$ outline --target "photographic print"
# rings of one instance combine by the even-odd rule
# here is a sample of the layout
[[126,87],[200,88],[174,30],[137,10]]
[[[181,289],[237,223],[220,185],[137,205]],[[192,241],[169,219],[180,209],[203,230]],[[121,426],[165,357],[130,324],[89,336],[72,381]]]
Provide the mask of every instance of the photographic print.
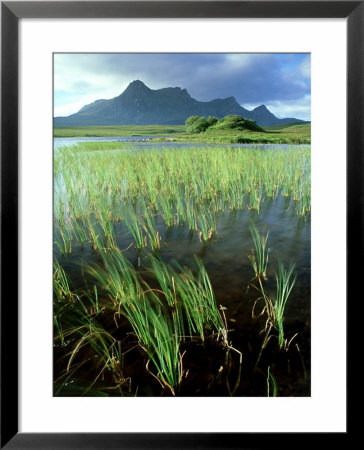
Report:
[[54,396],[149,397],[304,397],[311,396],[311,88],[310,54],[186,53],[54,53],[53,58],[54,112],[53,185],[53,314],[54,336],[53,352]]

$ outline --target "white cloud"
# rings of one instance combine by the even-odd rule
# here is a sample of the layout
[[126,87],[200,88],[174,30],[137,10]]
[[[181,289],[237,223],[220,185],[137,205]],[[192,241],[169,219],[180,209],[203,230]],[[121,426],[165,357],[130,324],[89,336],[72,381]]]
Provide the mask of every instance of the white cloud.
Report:
[[237,68],[244,68],[249,67],[252,63],[252,55],[248,54],[227,54],[225,58],[229,66],[234,69]]
[[300,65],[300,69],[302,76],[304,76],[306,78],[310,78],[311,76],[311,57],[312,56],[308,55],[307,56]]
[[301,99],[292,101],[277,101],[271,102],[265,106],[275,115],[279,118],[285,118],[289,117],[296,118],[304,120],[311,120],[311,95],[307,95]]
[[[280,101],[274,101],[266,102],[265,105],[276,117],[281,118],[293,118],[305,120],[311,120],[311,95],[307,95],[300,99]],[[247,109],[251,110],[261,105],[259,104],[243,104],[242,106]]]
[[82,97],[82,99],[78,101],[59,106],[54,105],[54,116],[57,117],[64,116],[68,116],[77,112],[84,106],[87,104],[91,103],[99,99],[98,96],[91,96],[87,97]]

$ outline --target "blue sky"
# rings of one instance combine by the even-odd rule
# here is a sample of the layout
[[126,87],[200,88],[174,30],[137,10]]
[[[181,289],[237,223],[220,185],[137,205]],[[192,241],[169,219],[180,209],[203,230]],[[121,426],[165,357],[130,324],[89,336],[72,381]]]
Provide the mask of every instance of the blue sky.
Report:
[[109,99],[121,94],[131,81],[139,79],[152,89],[178,86],[186,89],[192,97],[200,101],[208,101],[218,98],[235,97],[239,104],[250,110],[264,103],[278,118],[293,117],[310,121],[311,81],[310,54],[199,54],[195,53],[183,54],[165,54],[54,54],[54,116],[65,116],[77,112],[81,107],[98,99]]

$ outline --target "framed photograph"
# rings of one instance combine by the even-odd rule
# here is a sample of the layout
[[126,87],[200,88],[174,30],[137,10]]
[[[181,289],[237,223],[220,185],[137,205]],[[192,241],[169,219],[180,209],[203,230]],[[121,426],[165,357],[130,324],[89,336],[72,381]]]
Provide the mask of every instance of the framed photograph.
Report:
[[293,446],[299,436],[301,443],[330,436],[348,444],[350,426],[348,406],[348,302],[360,270],[351,249],[360,247],[362,229],[363,67],[363,39],[364,7],[362,2],[187,1],[81,2],[10,2],[1,3],[2,62],[1,177],[1,447],[10,448],[258,448],[270,445]]

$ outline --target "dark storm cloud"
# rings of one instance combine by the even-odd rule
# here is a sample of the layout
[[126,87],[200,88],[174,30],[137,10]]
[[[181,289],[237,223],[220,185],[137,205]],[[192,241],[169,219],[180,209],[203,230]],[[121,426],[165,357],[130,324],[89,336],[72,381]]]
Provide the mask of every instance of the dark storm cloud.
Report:
[[300,102],[310,94],[310,56],[305,54],[211,54],[109,54],[55,55],[55,98],[60,98],[56,91],[68,92],[70,96],[90,95],[91,91],[96,98],[110,98],[121,93],[132,80],[139,79],[152,89],[157,89],[170,86],[179,86],[187,89],[191,96],[201,101],[207,101],[217,98],[235,97],[240,104],[260,105],[278,102],[282,103],[295,101]]

